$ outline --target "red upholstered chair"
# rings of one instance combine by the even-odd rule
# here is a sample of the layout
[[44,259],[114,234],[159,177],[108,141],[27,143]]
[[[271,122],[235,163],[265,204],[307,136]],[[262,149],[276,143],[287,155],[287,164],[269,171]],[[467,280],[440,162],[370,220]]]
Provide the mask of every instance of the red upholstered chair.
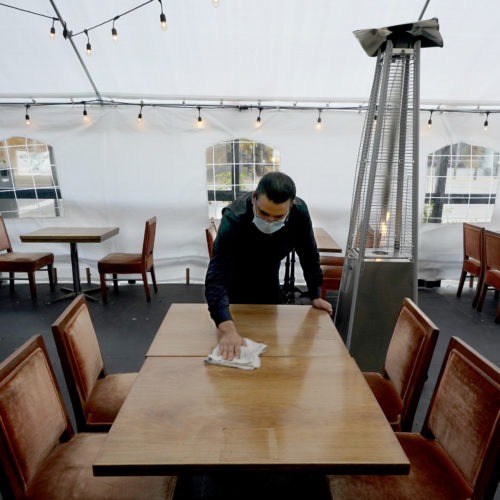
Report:
[[475,296],[472,303],[473,307],[476,307],[481,289],[483,278],[483,246],[484,228],[468,223],[463,223],[463,259],[462,268],[457,293],[457,297],[461,296],[466,277],[469,277],[469,287],[473,286],[474,277],[478,278]]
[[207,247],[209,258],[211,258],[213,254],[213,250],[214,244],[217,234],[217,228],[214,221],[213,220],[205,230],[207,245]]
[[107,374],[95,331],[84,295],[80,293],[52,325],[52,330],[73,407],[78,431],[107,431],[111,426],[136,377],[136,373]]
[[67,414],[42,336],[34,336],[0,365],[0,486],[3,498],[65,500],[69,498],[78,499],[172,499],[177,477],[93,477],[92,465],[106,438],[105,433],[81,433],[75,434]]
[[439,329],[434,324],[413,301],[405,297],[391,339],[387,352],[382,373],[364,372],[365,378],[393,429],[397,431],[411,431],[415,414],[439,333]]
[[340,287],[344,263],[344,257],[340,256],[329,256],[320,254],[320,264],[323,274],[323,280],[321,288],[321,298],[326,300],[326,295],[328,291],[338,291]]
[[147,302],[151,301],[149,286],[146,272],[150,272],[154,290],[156,294],[158,290],[155,275],[153,253],[156,230],[156,217],[152,217],[146,221],[144,237],[143,242],[142,253],[112,253],[107,255],[102,259],[98,261],[98,269],[100,276],[101,290],[103,301],[107,303],[106,274],[112,274],[115,292],[118,292],[118,274],[141,274],[144,286]]
[[4,272],[9,273],[10,288],[14,288],[15,273],[27,273],[30,287],[31,298],[35,301],[37,298],[37,292],[35,276],[35,272],[43,268],[47,268],[50,286],[50,290],[54,291],[55,287],[53,277],[53,267],[54,257],[53,253],[28,253],[14,252],[11,245],[4,221],[0,214],[0,273]]
[[[500,234],[489,230],[484,230],[484,242],[483,253],[484,257],[483,270],[483,278],[481,283],[477,305],[477,310],[481,312],[488,288],[494,289],[497,296],[500,290]],[[500,305],[497,309],[495,321],[500,323]]]
[[347,499],[366,499],[459,500],[463,499],[482,500],[493,499],[500,475],[500,370],[461,340],[453,337],[449,343],[422,429],[420,433],[400,433],[396,434],[410,462],[410,475],[364,476],[328,476],[332,498]]

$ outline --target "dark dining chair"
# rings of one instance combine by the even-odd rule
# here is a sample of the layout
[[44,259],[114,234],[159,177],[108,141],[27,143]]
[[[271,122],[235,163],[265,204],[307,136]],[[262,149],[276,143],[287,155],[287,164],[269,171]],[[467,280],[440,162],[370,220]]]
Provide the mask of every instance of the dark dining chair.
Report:
[[338,291],[340,287],[344,263],[344,256],[333,256],[320,254],[320,264],[323,274],[323,280],[321,288],[321,298],[325,300],[328,291]]
[[53,500],[80,499],[173,499],[176,482],[176,476],[158,477],[141,476],[127,477],[94,477],[92,465],[106,439],[106,433],[74,433],[43,339],[39,334],[33,337],[0,364],[0,486],[3,499],[49,499]]
[[107,431],[111,426],[136,377],[137,373],[129,373],[107,374],[96,334],[84,294],[80,294],[76,297],[51,326],[74,412],[78,431]]
[[[484,257],[483,268],[483,276],[477,304],[477,310],[481,312],[488,289],[492,289],[495,290],[495,295],[498,296],[500,289],[500,233],[488,230],[485,229],[483,239],[483,253]],[[496,313],[495,321],[500,323],[500,306],[498,306]]]
[[107,302],[107,298],[106,275],[110,273],[113,277],[114,290],[118,293],[118,274],[141,274],[147,301],[151,302],[147,273],[150,273],[155,293],[158,292],[154,267],[154,261],[153,254],[156,231],[156,217],[152,217],[146,221],[142,249],[142,253],[110,253],[98,261],[98,269],[100,276],[101,291],[103,302]]
[[53,267],[54,257],[53,253],[28,253],[14,252],[12,248],[3,217],[0,214],[0,273],[4,272],[9,273],[10,288],[14,288],[15,273],[27,273],[29,282],[31,297],[34,302],[37,298],[37,289],[36,285],[35,272],[45,268],[47,269],[51,292],[55,290],[55,286],[53,276]]
[[460,339],[452,337],[449,343],[422,428],[421,433],[395,433],[410,462],[410,475],[385,475],[327,476],[332,498],[346,499],[423,500],[489,500],[494,498],[500,475],[500,369],[494,365]]
[[477,282],[476,291],[473,299],[472,306],[476,307],[481,289],[483,278],[483,248],[484,228],[468,223],[463,223],[463,259],[462,266],[457,293],[457,297],[461,296],[464,284],[467,277],[469,277],[469,286],[473,287],[474,278],[477,278]]
[[394,431],[411,431],[415,414],[426,378],[439,333],[439,329],[411,299],[405,297],[388,347],[382,372],[364,372],[363,374],[390,424]]

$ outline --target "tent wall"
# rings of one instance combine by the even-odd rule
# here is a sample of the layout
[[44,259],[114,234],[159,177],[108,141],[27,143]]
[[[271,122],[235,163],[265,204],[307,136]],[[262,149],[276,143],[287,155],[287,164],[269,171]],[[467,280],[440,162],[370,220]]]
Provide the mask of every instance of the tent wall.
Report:
[[[279,150],[281,157],[281,170],[291,175],[297,184],[298,195],[307,201],[315,225],[323,227],[344,247],[347,237],[354,175],[365,112],[325,110],[322,115],[324,127],[320,132],[315,129],[317,110],[275,110],[262,112],[262,127],[255,129],[256,109],[241,111],[227,108],[203,109],[204,129],[196,129],[197,110],[189,108],[148,108],[143,111],[144,121],[138,126],[135,106],[88,107],[90,122],[83,123],[81,106],[30,108],[31,126],[24,123],[24,107],[2,107],[0,114],[0,137],[25,136],[43,141],[53,146],[64,205],[64,217],[6,219],[14,249],[54,252],[59,281],[71,281],[68,244],[22,244],[17,235],[47,226],[120,226],[120,235],[100,244],[79,244],[81,267],[90,267],[93,276],[97,276],[96,261],[110,251],[140,251],[145,219],[153,215],[158,216],[157,237],[155,248],[157,276],[160,282],[184,282],[186,268],[190,269],[191,282],[202,283],[208,261],[204,230],[208,222],[205,149],[218,142],[238,138],[246,138],[265,143]],[[488,133],[483,132],[481,115],[461,113],[434,113],[432,130],[426,127],[428,113],[421,113],[420,202],[423,207],[427,154],[448,144],[462,141],[495,148],[500,137],[492,122]],[[419,258],[419,278],[428,279],[458,278],[462,252],[462,225],[421,224]]]

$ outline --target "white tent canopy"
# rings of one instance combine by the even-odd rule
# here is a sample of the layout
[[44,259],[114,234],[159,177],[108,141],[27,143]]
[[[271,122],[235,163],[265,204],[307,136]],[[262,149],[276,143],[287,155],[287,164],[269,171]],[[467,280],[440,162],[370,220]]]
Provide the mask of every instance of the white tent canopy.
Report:
[[[353,30],[398,24],[437,17],[445,47],[422,49],[420,102],[424,110],[435,109],[432,131],[425,127],[429,112],[421,113],[420,180],[422,206],[427,154],[446,145],[461,141],[499,149],[500,129],[498,82],[498,45],[494,39],[499,7],[493,0],[478,1],[474,6],[462,0],[376,1],[318,0],[308,3],[291,0],[221,0],[218,9],[208,0],[162,0],[169,30],[160,30],[161,3],[155,0],[123,16],[141,3],[136,0],[71,2],[67,0],[7,0],[0,8],[1,65],[0,92],[0,139],[22,135],[53,145],[65,209],[63,217],[55,219],[7,219],[12,236],[48,225],[118,225],[121,234],[100,245],[80,245],[80,259],[94,271],[96,260],[112,249],[138,251],[146,217],[158,215],[158,232],[155,250],[159,281],[182,281],[189,266],[193,282],[202,282],[208,260],[203,230],[208,220],[205,149],[218,142],[243,137],[271,145],[281,152],[281,169],[291,175],[298,185],[298,194],[308,202],[315,225],[324,227],[344,246],[346,241],[354,173],[365,113],[341,109],[367,103],[373,77],[375,60],[367,56],[353,35]],[[438,279],[458,277],[461,254],[461,225],[421,225],[419,254],[419,278]],[[34,251],[45,249],[55,252],[60,279],[71,278],[67,245],[31,245]],[[318,108],[322,108],[324,128],[319,134],[314,128]],[[206,125],[200,130],[193,127],[200,105]],[[111,22],[92,28],[119,15],[115,22],[119,40],[111,39]],[[264,106],[261,128],[255,130],[256,107]],[[482,128],[485,111],[491,111],[489,132],[484,134]],[[82,102],[87,103],[90,123],[81,122]],[[143,122],[139,128],[136,119],[141,101],[145,105]],[[31,125],[24,124],[25,104],[30,104]],[[74,36],[64,39],[61,18]],[[84,54],[87,42],[86,28],[93,55]],[[55,40],[48,38],[54,17]],[[244,105],[250,109],[241,111],[231,105]],[[22,244],[14,237],[13,244],[17,248]]]

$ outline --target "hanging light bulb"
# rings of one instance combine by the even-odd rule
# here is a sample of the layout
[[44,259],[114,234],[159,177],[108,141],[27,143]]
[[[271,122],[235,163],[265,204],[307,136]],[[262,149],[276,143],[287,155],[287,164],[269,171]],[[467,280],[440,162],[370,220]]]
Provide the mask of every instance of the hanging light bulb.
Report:
[[201,107],[199,106],[196,108],[198,109],[198,113],[197,126],[198,128],[202,128],[203,126],[203,120],[201,116]]
[[112,38],[115,42],[118,38],[118,33],[116,28],[115,27],[115,22],[118,18],[120,16],[118,16],[113,19],[112,30],[111,29]]
[[29,110],[30,105],[28,104],[25,105],[26,110],[25,115],[25,120],[27,125],[30,125],[30,118],[28,110]]
[[488,124],[488,119],[490,112],[488,112],[490,111],[486,112],[486,117],[485,121],[483,125],[484,130],[486,131],[488,130],[489,122]]
[[142,114],[143,104],[141,103],[140,109],[139,113],[137,117],[137,122],[140,123],[142,122],[143,115]]
[[427,127],[430,128],[432,127],[432,116],[433,112],[431,109],[430,114],[427,124]]
[[211,0],[212,6],[216,8],[220,6],[220,0]]
[[54,40],[56,32],[54,24],[55,22],[55,18],[53,18],[52,21],[52,26],[50,30],[50,38]]
[[322,124],[322,120],[321,115],[322,109],[318,109],[318,117],[315,126],[316,130],[321,130],[323,125]]
[[160,22],[162,31],[166,31],[167,29],[167,22],[165,14],[164,15],[162,0],[158,0],[161,6]]
[[83,115],[83,119],[84,121],[88,121],[89,119],[86,107],[86,103],[84,101],[83,103],[84,107],[82,115]]
[[91,46],[87,30],[84,30],[84,34],[85,33],[87,37],[86,52],[89,57],[91,54],[92,49]]
[[263,108],[259,107],[259,112],[258,116],[256,120],[256,124],[255,125],[257,128],[261,126],[261,115],[262,109]]

